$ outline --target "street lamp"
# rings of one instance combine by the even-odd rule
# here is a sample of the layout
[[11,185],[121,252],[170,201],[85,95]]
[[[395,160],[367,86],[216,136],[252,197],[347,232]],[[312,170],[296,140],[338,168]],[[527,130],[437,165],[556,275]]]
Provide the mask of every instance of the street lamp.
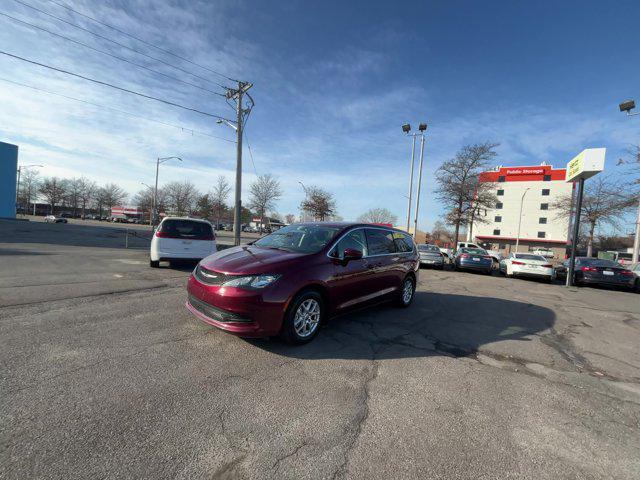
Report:
[[37,167],[43,168],[44,166],[43,165],[29,164],[30,165],[26,165],[18,166],[17,173],[17,178],[16,199],[16,207],[18,207],[19,196],[20,184],[21,170],[24,169],[30,168]]
[[425,138],[424,133],[427,128],[427,123],[420,123],[418,128],[421,136],[421,143],[420,150],[421,148],[419,167],[418,186],[417,184],[416,203],[414,221],[414,237],[415,239],[418,231],[417,227],[419,208],[421,187],[421,183],[423,167],[424,150]]
[[[632,263],[638,263],[640,256],[640,199],[638,205],[638,212],[636,222],[635,234],[633,250],[632,255]],[[619,106],[621,112],[626,112],[627,116],[634,116],[639,114],[640,112],[631,113],[631,110],[635,108],[635,100],[628,100],[621,103]]]
[[632,110],[636,107],[635,102],[633,99],[622,102],[622,103],[618,104],[621,112],[626,112],[628,116],[631,116],[638,115],[640,112],[631,113],[631,109]]
[[158,214],[156,210],[157,208],[157,195],[158,185],[159,165],[169,160],[175,159],[181,162],[184,161],[180,157],[174,156],[169,157],[157,158],[155,185],[153,200],[153,209],[152,207],[153,220],[152,221],[154,224],[157,219]]
[[521,229],[521,224],[522,216],[523,204],[524,198],[526,194],[530,189],[528,186],[524,191],[521,198],[519,216],[518,228],[517,233],[515,249],[515,253],[519,252],[518,251],[519,242]]
[[[413,179],[415,156],[415,150],[416,138],[419,134],[421,137],[421,149],[420,170],[418,184],[418,196],[420,193],[420,187],[422,171],[422,164],[424,149],[424,132],[427,128],[427,124],[421,122],[418,127],[419,133],[411,133],[411,127],[409,123],[402,124],[402,130],[406,136],[412,136],[412,147],[410,171],[408,203],[407,214],[406,229],[408,233],[410,232],[411,214],[412,201]],[[417,199],[416,205],[416,209],[414,221],[414,237],[417,230],[417,219],[419,203]]]

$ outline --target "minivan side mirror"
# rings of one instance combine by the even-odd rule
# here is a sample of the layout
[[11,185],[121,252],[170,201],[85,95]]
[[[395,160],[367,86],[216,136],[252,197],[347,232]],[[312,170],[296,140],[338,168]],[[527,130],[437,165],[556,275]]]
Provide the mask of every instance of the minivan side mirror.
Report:
[[345,261],[358,260],[363,258],[363,252],[359,250],[350,248],[346,248],[343,253],[343,260]]

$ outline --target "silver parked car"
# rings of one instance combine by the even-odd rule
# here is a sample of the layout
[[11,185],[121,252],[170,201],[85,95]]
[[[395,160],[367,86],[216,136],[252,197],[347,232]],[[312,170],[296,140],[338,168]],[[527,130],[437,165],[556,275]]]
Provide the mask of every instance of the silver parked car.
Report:
[[431,266],[436,268],[443,269],[445,262],[444,257],[442,253],[437,245],[424,244],[417,245],[420,258],[420,266]]

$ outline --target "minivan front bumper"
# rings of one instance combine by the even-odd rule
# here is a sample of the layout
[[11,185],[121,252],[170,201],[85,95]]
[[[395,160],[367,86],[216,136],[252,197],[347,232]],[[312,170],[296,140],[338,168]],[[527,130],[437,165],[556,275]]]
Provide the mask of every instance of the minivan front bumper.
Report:
[[260,337],[277,335],[280,331],[287,302],[275,302],[265,299],[264,290],[251,290],[205,285],[198,281],[192,274],[187,283],[188,297],[185,306],[197,317],[204,322],[231,333],[245,337]]

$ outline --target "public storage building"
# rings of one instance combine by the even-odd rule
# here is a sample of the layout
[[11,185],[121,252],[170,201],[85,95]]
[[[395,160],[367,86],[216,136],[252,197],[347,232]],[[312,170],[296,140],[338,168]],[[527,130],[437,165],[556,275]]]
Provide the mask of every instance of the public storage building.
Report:
[[544,163],[537,166],[507,167],[498,167],[493,171],[485,172],[480,175],[480,182],[490,182],[498,201],[493,208],[482,212],[485,216],[486,223],[476,222],[473,229],[475,239],[479,242],[490,244],[490,248],[507,254],[515,250],[516,238],[518,234],[518,227],[521,201],[524,193],[518,252],[532,251],[539,248],[551,249],[556,259],[564,258],[569,232],[569,219],[555,211],[552,205],[559,199],[572,193],[573,184],[565,182],[565,169],[556,169]]

